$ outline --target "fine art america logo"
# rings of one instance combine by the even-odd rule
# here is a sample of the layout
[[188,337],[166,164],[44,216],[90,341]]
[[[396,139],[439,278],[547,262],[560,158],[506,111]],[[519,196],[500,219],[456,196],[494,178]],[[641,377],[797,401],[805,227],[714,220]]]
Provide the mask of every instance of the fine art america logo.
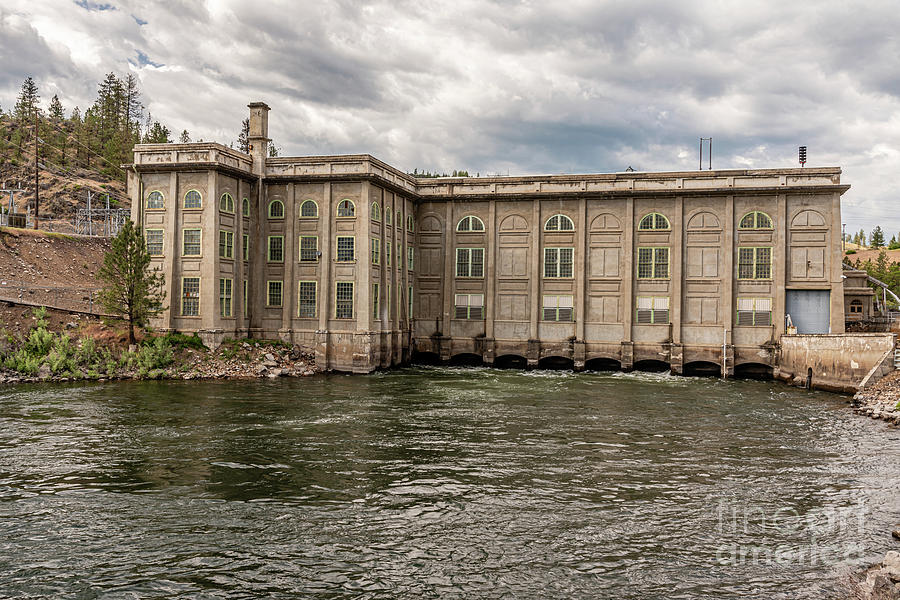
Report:
[[869,516],[868,508],[861,502],[856,506],[818,508],[810,510],[789,506],[771,508],[733,503],[724,500],[719,502],[716,513],[718,538],[721,542],[716,548],[716,560],[718,564],[736,566],[744,564],[765,565],[839,565],[857,562],[867,554],[862,541],[866,536],[866,523]]

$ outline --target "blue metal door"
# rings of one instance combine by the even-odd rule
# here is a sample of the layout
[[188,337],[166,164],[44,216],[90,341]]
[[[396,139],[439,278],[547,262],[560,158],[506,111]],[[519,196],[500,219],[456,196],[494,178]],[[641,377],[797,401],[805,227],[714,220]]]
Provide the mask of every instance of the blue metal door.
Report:
[[829,333],[830,327],[830,290],[786,290],[786,313],[790,315],[792,322],[797,328],[797,332],[801,334],[812,334]]

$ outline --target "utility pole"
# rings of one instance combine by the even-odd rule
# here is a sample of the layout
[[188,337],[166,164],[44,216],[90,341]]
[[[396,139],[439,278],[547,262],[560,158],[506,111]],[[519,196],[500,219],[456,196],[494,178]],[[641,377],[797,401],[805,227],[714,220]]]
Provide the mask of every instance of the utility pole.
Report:
[[35,142],[34,162],[35,174],[35,209],[33,226],[34,230],[38,229],[39,209],[39,179],[38,156],[38,111],[35,106],[34,134]]

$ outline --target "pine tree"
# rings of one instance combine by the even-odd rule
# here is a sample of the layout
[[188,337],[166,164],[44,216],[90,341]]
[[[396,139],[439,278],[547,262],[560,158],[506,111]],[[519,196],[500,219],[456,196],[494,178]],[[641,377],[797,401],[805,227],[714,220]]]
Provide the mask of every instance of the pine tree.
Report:
[[141,229],[129,220],[112,240],[110,249],[106,254],[98,275],[105,285],[99,296],[100,301],[105,310],[112,314],[123,315],[129,322],[129,344],[135,344],[134,327],[145,327],[149,319],[164,310],[163,303],[165,299],[164,276],[158,268],[151,271],[149,267],[151,258],[147,249]]
[[51,121],[55,123],[61,123],[65,118],[63,107],[58,97],[55,93],[51,100],[48,115]]
[[150,128],[145,136],[144,135],[143,143],[161,143],[159,144],[172,143],[169,138],[170,132],[167,127],[163,126],[156,120]]
[[880,224],[874,228],[870,237],[870,247],[875,248],[881,248],[885,246],[884,240],[884,236]]
[[35,115],[39,110],[38,103],[40,97],[38,93],[38,87],[30,75],[24,81],[14,109],[15,118],[19,122],[20,126],[33,122]]
[[249,130],[250,128],[249,117],[242,120],[241,130],[238,137],[238,150],[244,153],[249,153]]
[[190,136],[187,130],[186,129],[182,131],[182,132],[179,139],[179,143],[185,144],[191,142]]

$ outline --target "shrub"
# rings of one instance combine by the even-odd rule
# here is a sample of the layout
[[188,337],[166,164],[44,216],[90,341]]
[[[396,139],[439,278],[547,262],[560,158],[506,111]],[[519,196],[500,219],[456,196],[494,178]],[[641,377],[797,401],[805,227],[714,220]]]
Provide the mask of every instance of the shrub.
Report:
[[168,333],[161,338],[156,338],[165,340],[174,348],[181,349],[190,348],[198,350],[206,350],[206,347],[197,334],[189,335],[181,333]]

